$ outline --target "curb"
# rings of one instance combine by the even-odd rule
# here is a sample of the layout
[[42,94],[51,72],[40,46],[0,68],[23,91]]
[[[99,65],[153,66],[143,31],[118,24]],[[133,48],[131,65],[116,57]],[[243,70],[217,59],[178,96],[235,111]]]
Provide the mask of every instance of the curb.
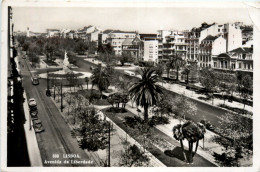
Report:
[[[38,166],[42,167],[43,166],[41,157],[40,152],[38,145],[37,138],[36,140],[36,135],[33,127],[31,124],[31,120],[29,116],[30,116],[29,109],[27,102],[27,97],[25,92],[24,91],[23,95],[25,99],[25,101],[23,104],[25,116],[27,120],[26,121],[24,125],[25,133],[27,144],[27,146],[29,157],[30,162],[31,166],[35,167]],[[29,129],[30,124],[31,126],[31,130]],[[35,148],[37,149],[34,149]]]

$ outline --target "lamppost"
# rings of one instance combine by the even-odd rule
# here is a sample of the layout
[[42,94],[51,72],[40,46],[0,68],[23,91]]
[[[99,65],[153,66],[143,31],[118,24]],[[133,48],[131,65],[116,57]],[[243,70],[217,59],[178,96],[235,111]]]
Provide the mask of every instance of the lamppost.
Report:
[[61,97],[61,104],[60,109],[61,107],[61,112],[63,112],[63,101],[62,88],[62,79],[61,82],[61,86],[60,84],[61,89],[61,93],[60,91]]

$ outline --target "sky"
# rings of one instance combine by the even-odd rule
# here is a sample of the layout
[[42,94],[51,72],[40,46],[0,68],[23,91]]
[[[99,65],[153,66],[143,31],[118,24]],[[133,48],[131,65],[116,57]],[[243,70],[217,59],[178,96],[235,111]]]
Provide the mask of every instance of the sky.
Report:
[[204,8],[162,7],[95,7],[13,7],[13,13],[14,31],[25,31],[28,26],[32,32],[44,32],[48,29],[61,29],[65,28],[72,29],[79,29],[89,25],[99,26],[102,29],[117,29],[129,31],[137,31],[140,33],[155,33],[161,29],[167,30],[171,29],[182,30],[191,29],[194,27],[198,27],[204,22],[211,23],[215,22],[221,24],[229,22],[230,23],[238,21],[243,22],[246,24],[252,24],[248,13],[247,8]]

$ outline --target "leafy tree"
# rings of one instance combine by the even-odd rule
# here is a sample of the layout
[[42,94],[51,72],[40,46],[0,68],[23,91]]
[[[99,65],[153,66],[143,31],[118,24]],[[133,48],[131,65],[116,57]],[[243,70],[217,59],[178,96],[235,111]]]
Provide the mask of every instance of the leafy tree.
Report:
[[178,116],[180,120],[181,123],[182,119],[184,119],[185,122],[185,115],[188,114],[193,115],[193,116],[197,114],[197,107],[195,103],[194,103],[186,97],[182,95],[179,95],[178,97],[177,95],[173,101],[172,109],[174,113],[174,114]]
[[86,43],[85,43],[81,40],[80,40],[76,42],[74,50],[76,53],[81,54],[81,55],[85,53],[86,50],[87,52],[88,48],[88,47]]
[[173,108],[171,101],[173,100],[170,100],[166,95],[166,98],[165,98],[158,103],[157,106],[152,107],[152,109],[151,109],[153,113],[157,116],[160,116],[161,118],[161,120],[164,115],[170,116],[170,114],[174,112],[172,106]]
[[88,87],[89,77],[85,77],[85,81],[87,84],[87,89],[88,91]]
[[149,68],[145,68],[143,69],[142,70],[141,79],[140,79],[132,85],[129,91],[129,94],[132,100],[133,99],[135,101],[137,106],[142,106],[144,109],[144,120],[148,121],[148,110],[149,106],[157,105],[163,98],[163,88],[156,83],[159,81],[158,76],[153,69]]
[[53,56],[55,51],[55,45],[52,43],[48,41],[44,44],[44,48],[43,48],[46,55],[47,61],[49,60],[52,61],[53,60]]
[[105,149],[108,142],[107,139],[107,132],[108,134],[107,126],[107,122],[99,119],[99,115],[98,115],[96,110],[95,109],[90,107],[91,108],[86,108],[79,110],[77,115],[79,120],[79,127],[75,128],[74,129],[73,131],[75,135],[80,137],[80,141],[79,142],[80,146],[82,149],[86,149],[90,151],[96,151],[99,149]]
[[197,63],[193,62],[189,62],[191,63],[185,65],[184,67],[183,74],[187,75],[186,76],[186,83],[188,86],[189,82],[189,77],[191,74],[194,78],[196,76],[197,68]]
[[145,152],[141,150],[134,144],[135,145],[132,145],[125,150],[125,152],[122,152],[122,153],[120,157],[120,166],[132,167],[133,166],[138,167],[142,167],[149,164],[149,159],[147,155],[145,155]]
[[212,70],[208,68],[203,68],[200,74],[201,74],[200,79],[201,85],[204,87],[207,92],[211,94],[212,100],[212,104],[213,102],[213,93],[216,87],[218,86],[219,82],[217,74]]
[[[173,127],[173,136],[176,140],[180,141],[181,147],[183,151],[183,155],[185,159],[185,161],[191,163],[193,162],[193,158],[195,155],[196,154],[199,143],[199,140],[203,139],[206,131],[204,126],[196,124],[190,121],[187,122],[183,124],[179,124]],[[189,145],[189,161],[187,161],[187,159],[186,155],[184,151],[183,140],[185,139],[188,141]],[[193,154],[193,144],[196,143],[195,151]]]
[[176,81],[180,80],[179,79],[179,71],[183,66],[184,68],[184,66],[186,63],[186,61],[180,56],[181,55],[176,53],[172,58],[173,58],[173,62],[172,66],[176,71]]
[[[248,148],[252,148],[252,133],[253,129],[252,124],[252,120],[248,119],[243,118],[245,117],[235,115],[230,113],[226,113],[225,116],[222,116],[220,121],[218,122],[220,123],[219,128],[219,133],[223,136],[230,139],[230,143],[226,148],[226,152],[221,155],[215,155],[216,159],[225,165],[230,166],[239,166],[239,159],[242,158],[242,152],[247,156],[251,153],[247,153],[244,149],[243,151],[243,147]],[[224,160],[223,158],[224,155]]]
[[241,91],[240,93],[242,98],[243,98],[244,107],[245,109],[245,104],[248,98],[249,98],[253,91],[253,85],[252,78],[248,75],[246,75],[242,77],[241,86]]
[[110,80],[110,76],[107,72],[106,68],[103,68],[100,64],[98,67],[94,69],[91,77],[92,87],[95,86],[97,86],[101,94],[101,99],[102,97],[102,91],[103,91],[107,90],[110,84],[109,78]]
[[123,52],[121,56],[118,57],[119,60],[122,66],[124,66],[125,63],[133,62],[134,60],[131,54],[132,53],[129,53]]

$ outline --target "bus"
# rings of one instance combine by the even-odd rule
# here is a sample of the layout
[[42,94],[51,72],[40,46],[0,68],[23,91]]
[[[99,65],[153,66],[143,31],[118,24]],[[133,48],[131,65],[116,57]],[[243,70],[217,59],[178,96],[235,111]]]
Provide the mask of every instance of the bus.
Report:
[[39,79],[36,77],[32,77],[31,80],[32,80],[32,84],[35,85],[39,85]]

